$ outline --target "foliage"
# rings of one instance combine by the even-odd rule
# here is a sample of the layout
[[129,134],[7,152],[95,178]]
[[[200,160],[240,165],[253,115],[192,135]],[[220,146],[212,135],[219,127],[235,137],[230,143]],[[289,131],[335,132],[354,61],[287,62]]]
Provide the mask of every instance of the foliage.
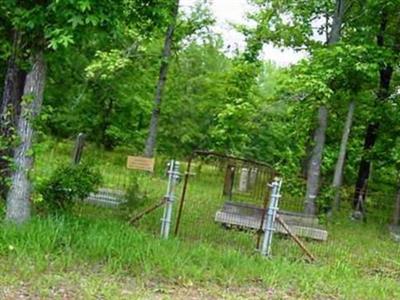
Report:
[[[36,207],[66,213],[44,218],[33,218],[32,222],[19,227],[3,223],[0,232],[0,264],[3,268],[0,277],[0,286],[29,281],[24,287],[47,291],[59,282],[69,285],[63,276],[95,278],[96,290],[82,283],[78,289],[91,290],[88,294],[102,290],[105,298],[115,297],[102,283],[130,276],[153,284],[161,280],[184,286],[217,284],[218,298],[225,286],[253,286],[256,281],[262,290],[281,291],[277,298],[329,298],[400,299],[399,282],[398,246],[390,240],[386,226],[393,214],[394,196],[398,187],[400,162],[399,91],[400,2],[396,0],[346,1],[346,11],[339,44],[327,45],[335,8],[335,0],[251,0],[254,7],[249,16],[252,26],[236,25],[247,41],[246,49],[227,52],[222,38],[212,30],[215,21],[208,1],[201,1],[179,15],[159,124],[157,168],[153,176],[140,176],[125,168],[126,156],[141,153],[149,126],[155,82],[159,75],[160,56],[165,30],[169,23],[172,0],[132,0],[26,1],[0,0],[0,82],[4,81],[14,31],[21,33],[21,67],[28,69],[28,55],[39,49],[44,49],[48,70],[43,111],[36,123],[40,133],[34,153],[36,166],[29,175],[36,187],[33,202]],[[225,248],[212,221],[207,228],[195,228],[217,243],[178,240],[160,241],[148,233],[159,233],[160,208],[139,222],[140,232],[125,224],[125,218],[158,201],[165,193],[163,161],[172,158],[184,161],[194,149],[209,149],[264,161],[273,166],[284,179],[282,197],[302,207],[308,159],[313,145],[311,136],[315,126],[315,113],[322,103],[330,112],[321,169],[322,175],[318,204],[321,220],[327,223],[330,239],[325,245],[307,242],[320,262],[307,265],[298,259],[298,249],[285,238],[273,237],[277,255],[270,261],[255,255],[245,255],[231,248]],[[348,106],[352,100],[357,104],[348,144],[343,182],[343,211],[331,221],[326,219],[335,192],[331,186]],[[357,170],[362,156],[372,160],[366,200],[367,219],[365,224],[349,222],[348,205],[358,178]],[[100,187],[126,192],[126,203],[116,210],[75,203]],[[293,65],[284,67],[266,61],[265,44],[305,51],[307,57]],[[97,163],[96,168],[86,163],[76,166],[68,164],[71,143],[64,141],[83,131],[89,139],[83,158]],[[363,152],[366,129],[371,122],[380,124],[378,138],[373,149]],[[386,101],[379,101],[382,70],[388,67],[394,69]],[[213,193],[213,182],[188,190],[197,199]],[[189,203],[186,208],[195,223],[198,216]],[[11,143],[0,138],[0,151]],[[224,232],[226,238],[248,233]],[[0,216],[4,215],[5,205],[0,202]]]
[[126,217],[132,217],[132,213],[139,211],[151,202],[152,199],[150,199],[146,191],[144,191],[140,184],[137,174],[130,176],[128,180],[127,187],[125,192],[125,196],[124,200],[127,201],[120,206],[121,213]]
[[50,178],[46,179],[41,183],[39,185],[37,189],[38,195],[36,195],[36,200],[43,203],[45,207],[51,211],[65,211],[70,209],[76,201],[82,201],[91,193],[96,191],[101,182],[101,176],[98,171],[94,169],[87,164],[83,164],[75,165],[69,164],[60,166],[51,174]]
[[[202,1],[179,15],[173,52],[160,117],[157,153],[163,158],[186,159],[194,149],[208,149],[261,160],[273,165],[284,177],[285,187],[300,202],[303,196],[307,162],[313,145],[311,136],[315,126],[315,113],[322,103],[329,109],[329,119],[323,156],[321,191],[318,201],[321,211],[325,213],[333,196],[331,184],[349,102],[356,101],[356,109],[347,152],[344,180],[344,200],[351,197],[351,188],[357,180],[357,170],[362,156],[373,160],[370,193],[366,200],[372,211],[378,209],[381,199],[386,199],[384,205],[392,203],[400,166],[399,149],[399,38],[398,1],[348,1],[341,41],[334,45],[326,45],[335,8],[335,1],[253,0],[254,9],[249,17],[253,26],[235,26],[246,35],[246,50],[226,53],[223,39],[211,29],[215,21],[207,1]],[[84,131],[94,152],[105,154],[102,160],[108,185],[111,177],[128,173],[110,162],[118,152],[117,160],[124,163],[127,154],[141,153],[149,125],[154,89],[161,61],[159,55],[166,27],[169,23],[170,0],[136,0],[26,1],[6,0],[0,3],[0,72],[3,79],[10,51],[13,31],[20,31],[24,42],[22,61],[38,48],[44,48],[49,69],[43,111],[37,124],[42,136],[36,141],[42,146],[49,139],[64,140]],[[54,209],[68,209],[71,203],[92,188],[85,189],[78,184],[97,185],[95,171],[73,171],[75,167],[64,165],[44,185],[41,194]],[[271,45],[306,51],[306,58],[291,66],[281,67],[265,61],[269,53],[260,54],[264,46]],[[132,177],[128,190],[127,211],[134,211],[157,197],[147,194],[146,181],[140,177]],[[392,66],[394,72],[387,101],[378,101],[380,73],[386,66]],[[364,154],[363,149],[366,128],[370,122],[380,122],[379,134],[375,147]],[[41,181],[40,170],[33,170],[32,181]],[[379,208],[387,221],[389,212],[388,208]],[[60,185],[73,186],[70,192],[65,190]],[[46,159],[42,157],[35,164],[41,166]],[[0,150],[5,143],[2,139]]]
[[116,286],[109,281],[135,281],[135,290],[142,285],[148,290],[148,284],[172,282],[178,286],[211,288],[216,285],[215,295],[221,295],[221,289],[225,289],[227,284],[236,289],[243,287],[259,287],[262,294],[268,288],[271,293],[279,293],[277,298],[290,297],[297,299],[328,298],[397,299],[400,294],[398,282],[399,275],[396,246],[387,235],[382,236],[382,228],[363,224],[352,224],[343,218],[331,233],[332,237],[331,246],[315,254],[321,259],[328,257],[322,263],[312,264],[275,257],[267,260],[257,255],[247,256],[233,250],[222,250],[207,244],[181,241],[174,239],[162,241],[104,215],[104,210],[98,209],[89,217],[57,217],[40,219],[34,218],[31,223],[18,228],[3,224],[0,233],[0,258],[2,269],[0,277],[0,286],[7,286],[7,290],[21,287],[15,286],[15,282],[30,282],[29,286],[24,286],[23,292],[48,297],[46,293],[61,285],[64,290],[72,288],[74,292],[74,297],[81,296],[85,298],[97,297],[100,291],[112,299],[117,295],[125,298],[128,284]]
[[[10,157],[8,156],[6,151],[8,148],[10,144],[9,140],[2,136],[0,136],[0,155],[2,155],[2,157],[0,157],[0,162],[5,161],[10,161]],[[0,188],[9,184],[9,178],[5,175],[7,174],[3,174],[4,170],[0,170]],[[0,192],[0,201],[4,200],[3,197],[5,198],[6,195],[1,191]]]

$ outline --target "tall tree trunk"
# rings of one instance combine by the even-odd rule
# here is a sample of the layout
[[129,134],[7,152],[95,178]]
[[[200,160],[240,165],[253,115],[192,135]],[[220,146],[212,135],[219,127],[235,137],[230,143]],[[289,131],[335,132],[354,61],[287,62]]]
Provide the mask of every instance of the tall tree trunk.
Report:
[[398,184],[397,191],[394,208],[393,215],[393,225],[395,225],[395,226],[399,225],[400,219],[400,176],[398,176],[398,181],[397,186]]
[[6,197],[8,189],[6,182],[10,175],[10,159],[12,155],[12,138],[15,131],[20,110],[20,105],[26,73],[18,65],[20,42],[20,37],[18,33],[13,33],[13,50],[11,55],[8,60],[3,92],[2,99],[0,106],[0,138],[2,141],[2,145],[0,148],[0,199]]
[[[316,214],[316,205],[315,201],[319,190],[320,178],[320,173],[323,151],[324,148],[326,131],[328,119],[328,111],[327,107],[323,105],[318,109],[318,126],[314,133],[314,147],[309,162],[307,176],[307,186],[305,200],[305,206],[304,211],[308,214]],[[331,29],[327,43],[329,45],[334,45],[340,40],[341,30],[346,7],[346,0],[336,0],[336,8],[333,16],[333,20]]]
[[328,116],[328,112],[326,106],[321,106],[318,111],[318,126],[314,134],[314,146],[309,164],[307,176],[307,187],[306,194],[305,213],[310,214],[316,214],[316,205],[315,200],[318,193],[319,187],[319,180],[320,170],[323,152],[323,148],[325,143],[325,134],[327,126]]
[[114,108],[114,100],[113,96],[109,96],[111,97],[105,99],[103,107],[102,115],[101,134],[101,142],[103,147],[107,150],[112,150],[114,146],[113,140],[112,139],[107,132],[107,131],[111,125],[112,121],[112,115]]
[[[371,161],[369,155],[368,155],[374,146],[378,136],[378,130],[380,126],[379,122],[370,122],[366,131],[363,150],[364,153],[360,162],[353,200],[353,207],[356,211],[358,206],[357,204],[359,200],[364,198],[365,195],[362,195],[363,188],[369,178],[371,165]],[[393,73],[393,67],[390,65],[384,65],[380,71],[380,76],[379,89],[377,95],[378,104],[386,100],[390,95],[390,85]],[[387,26],[388,18],[388,14],[384,11],[382,14],[381,19],[380,30],[377,36],[377,44],[380,48],[385,46],[385,41],[384,37]]]
[[341,31],[343,23],[343,19],[346,9],[347,4],[347,0],[336,0],[335,12],[334,13],[333,18],[332,25],[327,43],[329,45],[333,45],[339,42],[341,35]]
[[[374,146],[378,136],[378,130],[380,126],[380,122],[371,122],[368,126],[366,131],[363,150],[364,153],[360,162],[353,200],[353,207],[356,208],[361,195],[361,192],[366,182],[369,178],[371,165],[371,161],[369,156],[369,152],[371,151]],[[391,66],[388,66],[380,71],[380,86],[377,99],[380,101],[384,101],[388,98],[390,93],[389,91],[391,78],[392,76],[393,70]]]
[[27,220],[30,216],[30,205],[31,185],[28,176],[28,174],[32,167],[33,159],[31,156],[33,133],[33,121],[39,113],[42,105],[45,80],[46,70],[42,51],[41,51],[32,56],[33,65],[26,77],[23,94],[23,100],[21,106],[21,111],[18,122],[17,129],[17,133],[20,144],[15,148],[14,156],[15,170],[12,175],[12,184],[7,196],[7,219],[16,223],[21,223]]
[[342,183],[344,166],[345,162],[347,145],[351,129],[353,118],[355,107],[355,102],[354,100],[350,102],[343,132],[341,141],[339,155],[336,163],[334,177],[332,185],[335,193],[333,203],[333,208],[337,210],[340,205],[340,190]]
[[156,144],[159,120],[161,109],[162,98],[167,78],[170,57],[176,23],[179,7],[179,0],[175,0],[174,6],[172,10],[172,16],[171,23],[168,27],[165,38],[164,45],[161,58],[161,63],[158,82],[157,82],[154,100],[154,104],[151,118],[148,136],[145,147],[144,154],[147,157],[153,157]]
[[368,156],[374,145],[376,141],[378,135],[378,131],[380,124],[378,123],[370,123],[367,128],[364,143],[363,150],[364,154],[360,162],[359,167],[354,196],[353,201],[353,207],[356,208],[358,203],[360,199],[364,199],[365,198],[362,192],[367,181],[369,179],[371,164],[370,158]]

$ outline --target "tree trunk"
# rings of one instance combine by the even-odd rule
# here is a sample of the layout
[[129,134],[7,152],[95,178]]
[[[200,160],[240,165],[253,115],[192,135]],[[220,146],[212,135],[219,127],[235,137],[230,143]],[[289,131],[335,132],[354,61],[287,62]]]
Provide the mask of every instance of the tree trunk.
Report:
[[[318,111],[318,126],[314,133],[314,147],[309,162],[307,176],[307,187],[305,201],[305,213],[310,214],[316,214],[316,205],[315,201],[319,190],[320,178],[320,172],[322,160],[323,150],[325,142],[325,137],[328,119],[328,111],[326,106],[321,106]],[[340,39],[342,25],[346,7],[346,0],[336,0],[336,7],[333,18],[333,21],[327,44],[332,45],[336,44]]]
[[8,60],[3,92],[2,99],[0,106],[0,138],[3,143],[0,149],[0,199],[6,197],[8,189],[7,180],[10,176],[10,159],[12,156],[12,138],[15,131],[20,110],[20,105],[26,73],[19,67],[18,62],[20,43],[20,37],[16,32],[13,37],[13,50],[11,55]]
[[305,213],[310,214],[316,214],[316,205],[315,200],[318,193],[319,188],[320,166],[321,168],[322,157],[325,140],[325,135],[327,126],[328,116],[328,112],[326,106],[321,106],[318,111],[318,126],[314,134],[314,146],[309,164],[307,176],[307,187],[306,194]]
[[343,22],[343,18],[346,10],[346,4],[347,6],[346,0],[336,0],[336,4],[335,11],[333,16],[333,20],[332,25],[328,39],[327,44],[330,45],[336,44],[340,39],[341,35],[341,31]]
[[333,206],[335,210],[339,209],[340,203],[340,190],[342,183],[344,166],[345,162],[346,152],[348,141],[351,129],[353,118],[355,107],[355,102],[354,100],[350,102],[342,137],[339,154],[336,164],[335,169],[334,177],[332,185],[335,193],[334,197]]
[[[353,200],[353,208],[357,210],[359,199],[362,199],[363,196],[361,192],[366,182],[369,178],[370,172],[371,161],[368,155],[372,149],[375,144],[378,134],[378,130],[380,126],[379,122],[370,122],[367,128],[365,138],[363,151],[364,153],[361,160],[358,173]],[[390,85],[393,73],[393,67],[390,65],[384,65],[380,71],[380,76],[379,89],[377,95],[378,104],[386,100],[390,95]],[[385,43],[384,36],[387,27],[388,17],[387,12],[383,12],[381,17],[381,21],[380,30],[377,36],[377,45],[380,47],[384,47]]]
[[113,149],[114,147],[114,142],[107,132],[107,131],[110,127],[112,123],[112,116],[114,108],[114,99],[111,95],[108,99],[105,99],[102,114],[101,135],[101,143],[104,148],[105,149],[109,151]]
[[166,82],[172,45],[176,22],[177,17],[179,8],[179,0],[175,0],[175,3],[173,8],[171,17],[172,17],[171,23],[168,27],[165,38],[164,45],[161,58],[161,63],[158,82],[157,82],[154,100],[154,105],[151,118],[148,137],[146,143],[144,153],[145,157],[153,157],[156,144],[159,120],[161,108],[162,97]]
[[394,208],[393,215],[393,225],[396,225],[394,226],[400,225],[399,223],[400,221],[400,175],[398,178],[398,184],[397,191]]
[[1,134],[4,135],[9,136],[12,131],[12,128],[16,126],[20,110],[20,105],[21,99],[23,92],[24,83],[26,74],[17,64],[15,57],[11,57],[8,61],[3,94],[0,111],[1,124],[0,122]]
[[15,170],[12,175],[12,184],[7,196],[7,219],[16,223],[21,223],[27,220],[30,216],[30,203],[31,185],[28,176],[28,174],[32,167],[33,159],[31,155],[33,134],[33,121],[39,113],[42,105],[46,70],[42,51],[32,56],[33,62],[32,68],[26,77],[20,114],[17,127],[17,133],[20,144],[15,148],[14,156]]
[[369,179],[371,159],[367,156],[374,145],[376,141],[378,131],[380,124],[378,123],[370,123],[367,128],[364,144],[363,150],[364,154],[360,162],[358,173],[355,190],[353,201],[353,207],[356,208],[361,195],[363,200],[364,198],[362,192],[367,180]]

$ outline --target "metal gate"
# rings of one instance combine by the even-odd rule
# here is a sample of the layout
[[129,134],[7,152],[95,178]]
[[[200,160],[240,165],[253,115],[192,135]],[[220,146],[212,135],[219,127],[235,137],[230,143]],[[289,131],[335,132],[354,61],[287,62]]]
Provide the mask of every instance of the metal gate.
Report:
[[264,163],[207,151],[195,151],[188,162],[183,184],[182,192],[178,208],[175,230],[176,235],[192,242],[205,242],[217,247],[248,251],[252,251],[259,246],[269,194],[269,186],[276,174],[273,168]]

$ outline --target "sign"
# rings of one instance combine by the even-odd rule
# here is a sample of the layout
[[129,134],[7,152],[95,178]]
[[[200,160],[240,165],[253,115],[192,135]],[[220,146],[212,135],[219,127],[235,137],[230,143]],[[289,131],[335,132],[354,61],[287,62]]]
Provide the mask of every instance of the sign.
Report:
[[154,170],[154,158],[150,158],[137,156],[128,156],[127,163],[127,167],[128,169],[132,169],[146,171],[153,172]]

